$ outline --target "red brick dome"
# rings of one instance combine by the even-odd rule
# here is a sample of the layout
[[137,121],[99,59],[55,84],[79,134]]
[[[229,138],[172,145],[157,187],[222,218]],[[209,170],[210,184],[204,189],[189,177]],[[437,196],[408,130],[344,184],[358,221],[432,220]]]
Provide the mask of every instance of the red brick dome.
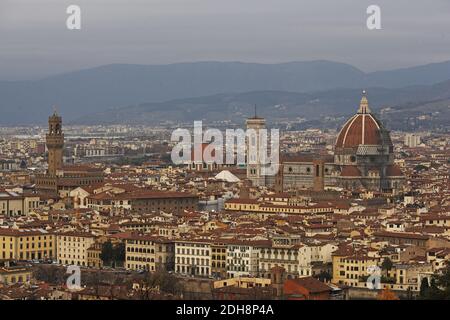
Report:
[[364,95],[361,101],[358,113],[356,114],[347,121],[341,130],[336,141],[335,148],[354,148],[360,145],[381,145],[383,140],[382,130],[382,125],[371,113],[366,96]]

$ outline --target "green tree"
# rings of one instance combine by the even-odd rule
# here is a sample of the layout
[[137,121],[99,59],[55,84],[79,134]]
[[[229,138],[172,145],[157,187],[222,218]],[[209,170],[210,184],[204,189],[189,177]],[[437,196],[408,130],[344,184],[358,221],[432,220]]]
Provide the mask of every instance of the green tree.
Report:
[[114,258],[114,249],[112,243],[109,241],[108,241],[104,243],[102,247],[102,251],[100,255],[100,257],[104,265],[110,265]]
[[121,242],[115,245],[112,244],[111,241],[108,241],[104,243],[102,247],[102,251],[100,257],[103,262],[104,265],[109,266],[115,267],[118,265],[123,266],[123,264],[125,260],[125,243]]
[[424,299],[425,298],[426,298],[429,292],[430,287],[429,285],[428,278],[424,278],[421,283],[420,290],[420,298]]
[[433,276],[433,277],[430,282],[430,287],[426,296],[426,299],[429,300],[441,300],[442,298],[441,290],[438,287],[437,282],[436,280],[438,276]]
[[447,262],[447,264],[440,274],[434,276],[432,281],[435,282],[435,288],[432,287],[433,291],[432,292],[433,296],[434,294],[438,295],[434,298],[437,299],[443,299],[447,300],[450,299],[450,262]]
[[383,271],[384,269],[386,273],[386,277],[388,277],[388,272],[392,269],[393,265],[393,262],[389,259],[391,258],[385,257],[383,261],[381,267]]
[[442,271],[437,274],[433,275],[430,282],[429,287],[421,298],[428,300],[450,300],[450,262],[447,262],[446,267]]
[[125,243],[121,242],[120,243],[113,247],[113,257],[114,265],[115,267],[118,263],[122,267],[125,260]]

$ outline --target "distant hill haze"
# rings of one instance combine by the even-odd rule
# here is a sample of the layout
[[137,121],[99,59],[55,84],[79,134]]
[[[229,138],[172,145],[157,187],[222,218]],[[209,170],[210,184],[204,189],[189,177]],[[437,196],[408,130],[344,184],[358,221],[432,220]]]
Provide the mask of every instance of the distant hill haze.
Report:
[[[81,124],[146,124],[157,125],[163,121],[184,122],[192,122],[196,120],[202,120],[206,122],[219,121],[229,121],[240,124],[246,118],[253,115],[255,103],[257,105],[258,115],[266,118],[270,121],[285,119],[304,118],[309,120],[318,119],[329,116],[334,117],[349,116],[357,111],[361,97],[361,89],[336,89],[326,91],[310,93],[299,93],[279,91],[256,91],[243,93],[223,94],[201,97],[172,100],[165,102],[147,103],[138,105],[112,109],[87,115],[77,119],[72,123]],[[429,86],[415,86],[395,89],[375,88],[369,88],[369,102],[373,111],[379,113],[382,109],[397,108],[404,113],[410,108],[417,112],[422,104],[432,101],[445,101],[450,99],[450,80],[445,82]],[[450,110],[444,110],[447,114]]]
[[[164,65],[109,65],[58,75],[35,81],[0,81],[0,125],[43,124],[55,104],[66,122],[90,123],[139,122],[149,122],[179,119],[181,114],[210,119],[223,116],[230,111],[230,116],[248,113],[244,108],[256,104],[271,107],[278,105],[277,116],[290,116],[291,110],[294,114],[315,116],[323,114],[347,113],[356,108],[361,88],[368,88],[373,105],[403,103],[420,99],[420,101],[433,100],[446,95],[445,90],[449,84],[446,80],[450,80],[450,61],[403,69],[367,73],[347,64],[325,61],[313,61],[276,64],[264,64],[229,62],[205,62]],[[395,88],[403,88],[396,93]]]

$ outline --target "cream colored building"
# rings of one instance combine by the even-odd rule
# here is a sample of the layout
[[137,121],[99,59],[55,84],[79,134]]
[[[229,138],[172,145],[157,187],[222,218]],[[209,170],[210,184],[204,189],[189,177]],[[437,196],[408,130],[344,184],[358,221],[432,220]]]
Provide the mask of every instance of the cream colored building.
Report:
[[299,253],[298,257],[299,265],[299,276],[313,276],[313,263],[332,264],[332,253],[338,249],[337,245],[329,243],[322,245],[304,245],[299,248]]
[[244,288],[265,287],[269,287],[271,284],[271,279],[269,278],[252,278],[242,277],[238,277],[236,278],[232,278],[215,281],[213,284],[214,289],[233,286],[233,287]]
[[38,196],[26,196],[14,192],[4,191],[0,190],[0,214],[7,216],[16,216],[27,215],[33,210],[39,207],[40,199]]
[[283,267],[289,276],[313,276],[315,271],[313,270],[315,264],[320,264],[324,265],[331,264],[332,260],[332,253],[338,249],[336,245],[329,243],[330,244],[318,245],[308,245],[302,244],[287,246],[276,245],[268,247],[260,248],[259,257],[259,273],[261,276],[270,277],[270,270],[275,267]]
[[275,267],[280,267],[284,268],[289,275],[295,276],[299,276],[299,246],[297,245],[287,247],[266,247],[260,248],[259,257],[259,275],[270,279],[271,269]]
[[126,239],[126,249],[125,265],[126,269],[131,270],[145,270],[153,272],[156,271],[155,254],[155,247],[154,238],[149,236],[133,236],[133,237]]
[[238,240],[234,241],[230,241],[227,246],[227,275],[229,278],[238,277],[254,277],[258,275],[259,261],[259,257],[261,248],[268,245],[268,241],[264,240],[256,241],[245,241]]
[[66,232],[68,233],[57,234],[57,259],[58,263],[68,265],[88,266],[88,249],[94,244],[96,240],[95,236],[89,233],[75,232]]
[[334,213],[334,206],[327,204],[317,204],[309,206],[294,205],[288,204],[289,205],[267,203],[251,199],[232,199],[225,202],[224,207],[225,211],[234,211],[243,212],[256,213],[263,218],[270,216],[277,215],[281,213],[288,214],[304,214],[308,213],[313,214],[317,214]]
[[185,275],[190,275],[204,277],[208,277],[212,275],[211,265],[211,244],[209,241],[193,240],[182,240],[178,241],[175,241],[175,272]]
[[170,271],[174,269],[174,246],[173,242],[163,239],[147,236],[133,236],[126,239],[125,240],[126,247],[125,268],[129,270],[145,270],[153,272],[161,269]]
[[431,263],[425,263],[417,262],[419,263],[400,264],[396,264],[393,269],[394,274],[396,282],[395,288],[399,290],[408,290],[408,288],[413,291],[420,291],[421,282],[424,278],[431,279],[431,275],[433,274],[433,268]]
[[103,262],[101,259],[101,255],[103,243],[101,242],[96,241],[92,246],[87,249],[87,265],[88,267],[99,268],[103,267]]

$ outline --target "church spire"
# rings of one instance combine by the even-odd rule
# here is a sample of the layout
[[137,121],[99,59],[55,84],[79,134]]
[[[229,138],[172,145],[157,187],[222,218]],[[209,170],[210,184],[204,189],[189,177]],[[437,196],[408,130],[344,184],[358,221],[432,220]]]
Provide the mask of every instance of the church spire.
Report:
[[371,110],[370,110],[367,97],[366,92],[364,89],[362,93],[363,94],[358,111],[359,114],[364,114],[371,113]]

